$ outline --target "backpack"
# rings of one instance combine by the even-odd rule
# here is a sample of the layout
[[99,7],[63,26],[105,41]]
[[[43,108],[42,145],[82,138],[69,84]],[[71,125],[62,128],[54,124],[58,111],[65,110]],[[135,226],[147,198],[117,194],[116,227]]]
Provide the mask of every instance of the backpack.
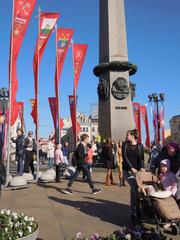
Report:
[[4,165],[2,161],[0,161],[0,185],[2,185],[6,183],[6,173]]
[[71,162],[73,167],[77,166],[78,162],[76,155],[76,151],[75,150],[72,157],[72,161]]

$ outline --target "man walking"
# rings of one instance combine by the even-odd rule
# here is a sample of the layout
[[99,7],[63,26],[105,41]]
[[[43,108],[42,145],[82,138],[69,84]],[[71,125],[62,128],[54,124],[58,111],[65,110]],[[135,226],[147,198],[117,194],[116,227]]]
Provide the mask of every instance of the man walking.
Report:
[[72,195],[73,193],[71,189],[73,183],[76,179],[81,171],[83,171],[86,177],[90,187],[92,190],[92,194],[94,194],[94,195],[99,193],[103,190],[101,189],[96,189],[92,181],[90,172],[89,171],[86,166],[85,159],[86,155],[86,146],[88,142],[89,137],[87,134],[83,134],[81,137],[81,141],[78,145],[75,151],[75,156],[77,160],[77,166],[76,171],[70,180],[68,184],[68,188],[63,191],[67,194],[71,194]]

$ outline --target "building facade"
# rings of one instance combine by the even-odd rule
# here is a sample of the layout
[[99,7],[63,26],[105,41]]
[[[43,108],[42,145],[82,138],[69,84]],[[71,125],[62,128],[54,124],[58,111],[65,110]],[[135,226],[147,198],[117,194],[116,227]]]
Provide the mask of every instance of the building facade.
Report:
[[170,121],[171,135],[172,141],[177,142],[175,143],[180,144],[180,115],[175,115],[177,116],[173,116]]

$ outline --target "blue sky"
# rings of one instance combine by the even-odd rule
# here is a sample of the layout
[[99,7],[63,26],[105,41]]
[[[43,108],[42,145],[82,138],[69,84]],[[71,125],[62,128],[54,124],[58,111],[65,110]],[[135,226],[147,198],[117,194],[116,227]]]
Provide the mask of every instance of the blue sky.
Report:
[[[180,0],[154,0],[150,1],[138,0],[134,1],[130,0],[125,0],[125,6],[127,33],[128,50],[129,60],[138,66],[138,72],[130,79],[137,84],[137,93],[135,101],[138,101],[144,104],[148,102],[147,95],[154,92],[164,92],[166,97],[165,105],[166,117],[166,125],[168,128],[168,121],[174,115],[179,114],[180,106],[179,95],[180,85],[179,81],[180,51]],[[30,114],[31,110],[29,99],[34,97],[34,84],[32,64],[37,33],[37,7],[41,6],[42,11],[51,12],[59,12],[61,16],[58,22],[58,27],[64,27],[73,28],[75,31],[73,38],[74,42],[81,43],[87,43],[89,46],[79,82],[78,91],[78,111],[90,113],[90,104],[98,102],[97,93],[97,88],[98,80],[92,73],[93,67],[98,64],[99,54],[98,18],[99,8],[99,0],[86,1],[82,0],[37,0],[37,4],[24,39],[19,56],[17,68],[19,85],[17,97],[17,101],[25,101],[25,121],[27,130],[34,129],[34,125]],[[51,115],[47,98],[54,95],[55,48],[55,34],[53,33],[45,50],[40,67],[39,92],[40,90],[40,132],[42,136],[47,136],[53,127]],[[12,9],[12,0],[0,1],[0,27],[1,31],[0,38],[0,87],[8,86],[9,40],[10,36]],[[73,80],[72,59],[71,47],[68,52],[61,78],[60,87],[61,114],[63,118],[69,115],[68,95],[72,93]]]

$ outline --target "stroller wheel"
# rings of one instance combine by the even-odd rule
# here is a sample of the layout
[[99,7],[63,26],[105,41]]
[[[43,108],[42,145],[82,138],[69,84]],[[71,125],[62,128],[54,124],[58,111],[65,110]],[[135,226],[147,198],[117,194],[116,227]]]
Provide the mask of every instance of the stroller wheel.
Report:
[[172,234],[175,235],[179,235],[180,233],[179,227],[178,227],[176,223],[173,223],[171,227],[172,230]]

